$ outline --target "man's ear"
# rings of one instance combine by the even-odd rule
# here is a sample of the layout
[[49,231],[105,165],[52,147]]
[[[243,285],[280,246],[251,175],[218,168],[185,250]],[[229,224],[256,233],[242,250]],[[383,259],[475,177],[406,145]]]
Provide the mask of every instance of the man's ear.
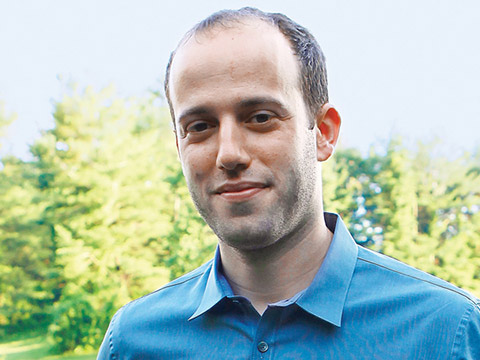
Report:
[[318,113],[316,119],[316,128],[317,150],[317,161],[325,161],[332,155],[338,139],[341,122],[340,116],[335,108],[331,104],[327,103],[322,106],[322,107]]

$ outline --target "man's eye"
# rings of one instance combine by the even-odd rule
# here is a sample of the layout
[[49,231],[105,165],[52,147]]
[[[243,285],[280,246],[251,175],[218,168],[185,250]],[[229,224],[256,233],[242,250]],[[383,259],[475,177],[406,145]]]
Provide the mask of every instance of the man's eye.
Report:
[[186,131],[192,133],[196,133],[201,132],[206,130],[210,127],[208,123],[207,122],[199,121],[197,122],[195,122],[187,126]]
[[264,123],[270,120],[273,116],[270,114],[265,113],[261,113],[253,116],[250,120],[250,122],[259,124]]

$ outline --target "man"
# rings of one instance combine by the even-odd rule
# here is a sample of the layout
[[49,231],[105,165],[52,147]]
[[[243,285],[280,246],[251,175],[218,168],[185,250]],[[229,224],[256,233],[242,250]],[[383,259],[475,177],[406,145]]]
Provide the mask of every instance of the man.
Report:
[[156,291],[124,306],[113,318],[99,353],[99,359],[462,359],[480,359],[480,312],[478,300],[450,284],[391,259],[357,246],[338,215],[323,213],[320,164],[331,156],[339,133],[340,117],[328,100],[324,59],[318,44],[308,31],[283,15],[263,13],[255,8],[215,13],[195,27],[186,35],[172,55],[168,66],[165,86],[175,128],[178,153],[191,195],[201,215],[218,237],[218,248],[213,260]]

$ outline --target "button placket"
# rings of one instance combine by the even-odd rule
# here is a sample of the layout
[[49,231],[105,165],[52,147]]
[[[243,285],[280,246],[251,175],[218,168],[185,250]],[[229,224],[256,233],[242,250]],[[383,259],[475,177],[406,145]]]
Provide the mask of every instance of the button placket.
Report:
[[278,309],[272,307],[268,307],[259,320],[258,325],[256,332],[254,341],[255,341],[253,349],[252,359],[273,359],[274,353],[274,348],[276,328],[278,320],[280,314]]

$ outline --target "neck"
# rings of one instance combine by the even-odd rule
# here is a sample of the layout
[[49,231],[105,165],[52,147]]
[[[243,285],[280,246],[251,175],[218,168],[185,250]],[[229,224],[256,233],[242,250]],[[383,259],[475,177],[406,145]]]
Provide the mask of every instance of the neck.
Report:
[[319,269],[328,250],[333,235],[327,227],[322,216],[313,224],[306,224],[292,236],[282,239],[267,247],[253,250],[247,250],[234,248],[221,241],[219,245],[224,273],[234,293],[248,298],[259,314],[263,314],[269,304],[289,298],[309,286]]

